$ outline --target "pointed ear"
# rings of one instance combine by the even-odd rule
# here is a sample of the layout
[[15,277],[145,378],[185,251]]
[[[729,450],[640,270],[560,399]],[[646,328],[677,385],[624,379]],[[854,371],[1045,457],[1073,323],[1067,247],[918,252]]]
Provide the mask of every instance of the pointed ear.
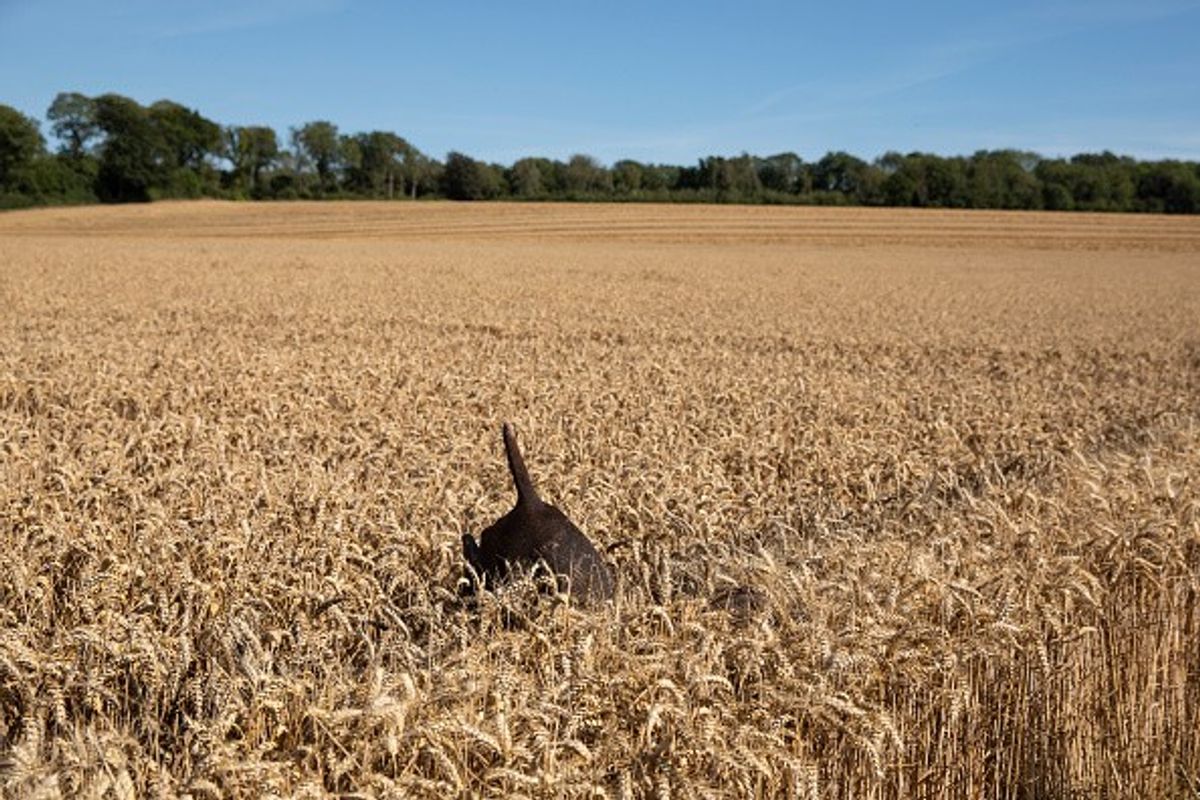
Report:
[[518,497],[518,503],[540,505],[540,499],[534,487],[524,462],[517,442],[515,429],[512,423],[506,422],[502,424],[502,436],[511,473]]

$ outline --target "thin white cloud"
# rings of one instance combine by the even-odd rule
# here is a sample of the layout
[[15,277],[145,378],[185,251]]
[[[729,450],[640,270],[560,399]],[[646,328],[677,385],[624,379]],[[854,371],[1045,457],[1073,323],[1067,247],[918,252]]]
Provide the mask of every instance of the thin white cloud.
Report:
[[1044,38],[1044,33],[1021,32],[1012,36],[985,38],[956,37],[952,41],[905,47],[893,53],[890,58],[881,58],[876,67],[869,72],[853,79],[809,81],[792,85],[769,93],[743,111],[743,116],[754,118],[785,106],[791,100],[801,100],[806,104],[817,102],[827,105],[834,104],[844,107],[863,103],[956,75],[995,59],[1016,47],[1022,47]]
[[[1154,21],[1200,11],[1200,0],[1148,0],[1132,3],[1127,0],[1061,0],[1040,6],[1033,10],[989,19],[985,23],[989,29],[986,35],[948,35],[944,41],[924,43],[877,55],[879,59],[874,69],[855,79],[807,81],[780,88],[768,93],[742,111],[746,118],[763,115],[785,106],[794,100],[846,107],[874,100],[953,76],[995,60],[1014,50],[1101,26]],[[993,29],[1010,32],[996,34]]]

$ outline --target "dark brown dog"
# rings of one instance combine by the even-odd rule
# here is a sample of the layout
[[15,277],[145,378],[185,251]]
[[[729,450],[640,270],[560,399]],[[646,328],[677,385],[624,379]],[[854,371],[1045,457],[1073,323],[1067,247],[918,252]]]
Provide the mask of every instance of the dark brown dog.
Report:
[[517,493],[516,506],[482,532],[478,545],[470,533],[462,536],[464,557],[476,575],[482,577],[488,590],[506,581],[514,568],[534,569],[544,564],[557,578],[560,591],[569,591],[573,597],[585,603],[597,602],[612,598],[613,580],[609,569],[588,539],[560,510],[545,502],[538,496],[523,461],[512,424],[504,423],[502,430],[508,461]]

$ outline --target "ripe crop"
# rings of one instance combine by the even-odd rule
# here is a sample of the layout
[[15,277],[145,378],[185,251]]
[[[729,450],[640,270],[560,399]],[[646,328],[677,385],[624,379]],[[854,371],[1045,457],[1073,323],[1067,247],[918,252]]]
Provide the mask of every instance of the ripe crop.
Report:
[[[208,202],[9,213],[0,217],[0,783],[6,796],[753,797],[1190,797],[1200,784],[1200,221],[1147,216],[724,207],[374,203],[241,205]],[[612,562],[618,590],[610,607],[585,611],[524,581],[468,606],[459,596],[461,533],[477,533],[513,505],[498,430],[515,419],[540,493],[568,513]]]

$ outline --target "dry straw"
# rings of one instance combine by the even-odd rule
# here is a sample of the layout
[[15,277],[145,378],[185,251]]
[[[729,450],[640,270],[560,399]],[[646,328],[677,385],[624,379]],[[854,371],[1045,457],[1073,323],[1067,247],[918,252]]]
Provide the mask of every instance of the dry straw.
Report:
[[[1197,223],[1070,216],[757,209],[391,205],[253,207],[188,204],[6,215],[0,219],[0,673],[0,794],[16,797],[631,797],[952,798],[1195,797],[1200,790],[1200,476]],[[501,418],[519,420],[540,489],[610,554],[619,582],[612,605],[587,612],[529,579],[464,605],[458,537],[490,523],[511,501],[494,434]]]

